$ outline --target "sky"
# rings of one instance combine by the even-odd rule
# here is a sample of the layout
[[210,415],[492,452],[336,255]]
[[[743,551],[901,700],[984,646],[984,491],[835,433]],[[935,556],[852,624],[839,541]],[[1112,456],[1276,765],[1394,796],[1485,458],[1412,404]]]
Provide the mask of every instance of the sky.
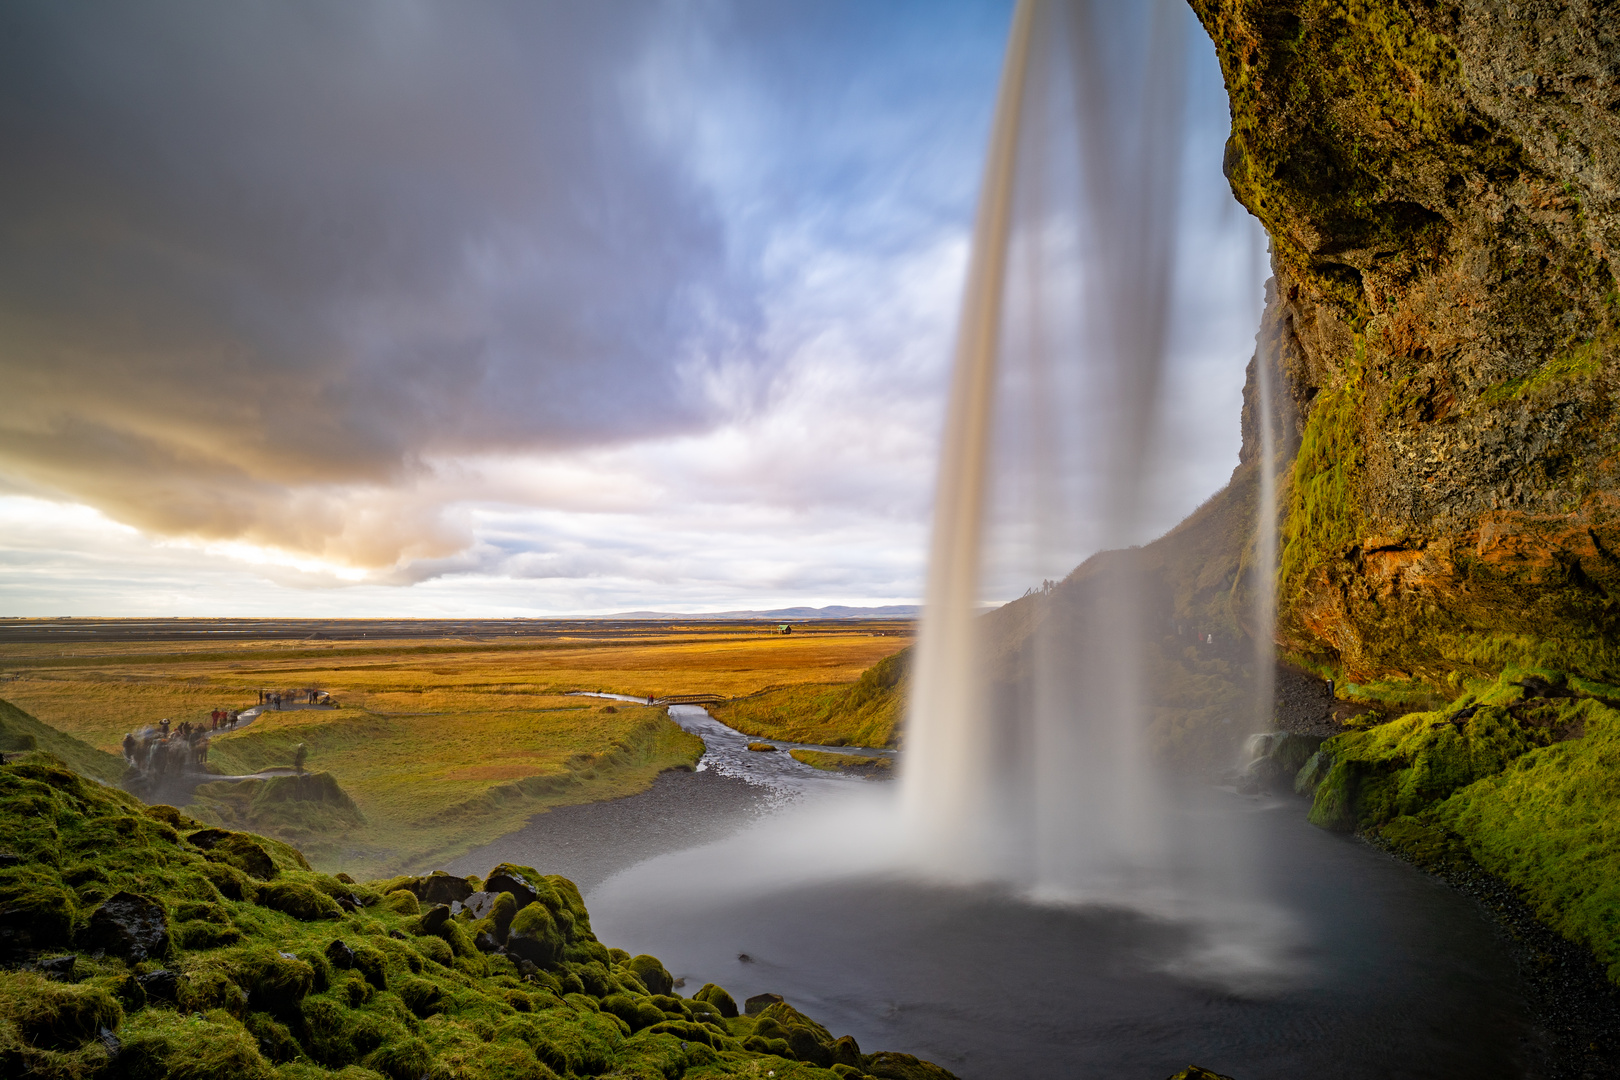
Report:
[[[538,616],[919,601],[950,355],[1010,3],[805,0],[661,3],[173,2],[107,7],[71,0],[21,0],[0,10],[0,615]],[[1188,14],[1187,118],[1174,319],[1152,529],[1168,528],[1221,486],[1236,463],[1241,386],[1259,308],[1252,228],[1219,175],[1229,116],[1211,46]]]

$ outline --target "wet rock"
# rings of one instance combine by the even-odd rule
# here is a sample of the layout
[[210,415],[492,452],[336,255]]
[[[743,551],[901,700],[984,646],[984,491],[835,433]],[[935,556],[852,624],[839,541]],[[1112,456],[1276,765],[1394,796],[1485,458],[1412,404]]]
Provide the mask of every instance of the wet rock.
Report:
[[121,891],[102,904],[91,916],[88,933],[89,947],[136,962],[163,957],[169,952],[170,942],[167,914],[161,905],[150,899],[133,893]]
[[10,852],[0,852],[0,868],[4,868],[21,865],[25,860],[20,856]]
[[136,980],[148,1000],[178,1001],[179,987],[178,975],[173,971],[166,969],[160,969],[149,973],[136,976]]
[[486,954],[500,951],[501,946],[490,933],[481,931],[474,936],[474,945],[477,950]]
[[98,1032],[98,1039],[104,1047],[109,1062],[115,1060],[122,1051],[122,1043],[112,1030],[106,1027],[101,1027]]
[[70,981],[73,977],[77,959],[75,955],[69,954],[38,960],[34,966],[42,974],[48,977],[62,981]]
[[1248,794],[1261,792],[1280,793],[1295,791],[1295,777],[1325,741],[1322,737],[1279,731],[1252,736],[1246,745],[1251,758],[1237,780],[1238,791]]
[[743,1007],[745,1014],[749,1016],[757,1016],[767,1007],[773,1004],[782,1003],[786,1000],[780,995],[772,993],[763,993],[747,998]]
[[892,1052],[880,1052],[865,1056],[863,1067],[866,1073],[881,1080],[956,1080],[955,1076],[938,1065],[919,1059],[912,1055]]

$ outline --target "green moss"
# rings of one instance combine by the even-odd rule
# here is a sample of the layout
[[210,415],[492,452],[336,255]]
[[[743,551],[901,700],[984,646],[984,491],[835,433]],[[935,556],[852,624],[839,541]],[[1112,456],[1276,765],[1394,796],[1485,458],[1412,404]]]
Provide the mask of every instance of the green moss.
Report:
[[342,910],[334,900],[307,881],[284,881],[269,882],[259,890],[259,903],[274,910],[280,911],[304,921],[342,918]]
[[[1355,499],[1354,483],[1359,460],[1359,430],[1363,396],[1358,362],[1352,362],[1344,382],[1321,393],[1312,408],[1294,464],[1287,494],[1287,515],[1281,538],[1278,575],[1280,595],[1290,596],[1299,591],[1311,571],[1359,540],[1361,532],[1360,514]],[[1358,352],[1364,347],[1358,337]]]
[[[1364,731],[1349,732],[1329,739],[1320,752],[1332,762],[1316,788],[1310,821],[1325,827],[1343,830],[1374,827],[1400,816],[1416,813],[1483,777],[1495,775],[1521,755],[1552,740],[1551,729],[1523,725],[1501,705],[1482,705],[1466,716],[1459,715],[1472,701],[1465,700],[1434,712],[1414,713]],[[1585,700],[1574,704],[1548,706],[1573,721],[1600,704]]]
[[1568,351],[1552,357],[1533,373],[1493,385],[1480,394],[1480,403],[1489,406],[1501,405],[1513,400],[1531,398],[1543,390],[1560,384],[1593,377],[1602,370],[1606,344],[1612,346],[1613,342],[1601,342],[1594,337]]
[[673,978],[656,957],[643,954],[634,957],[625,965],[639,980],[649,993],[654,995],[669,994],[673,988]]
[[244,1080],[271,1080],[272,1070],[258,1050],[257,1041],[233,1016],[216,1012],[199,1016],[147,1009],[130,1018],[122,1034],[123,1047],[117,1062],[121,1073],[130,1080],[217,1080],[222,1077]]
[[409,916],[421,915],[421,908],[420,903],[414,893],[401,889],[396,889],[385,894],[384,905],[390,910],[397,914]]
[[100,1029],[116,1029],[123,1020],[123,1009],[104,987],[89,984],[71,985],[59,983],[30,972],[2,972],[0,976],[0,1016],[6,1017],[28,1044],[41,1049],[61,1050],[71,1049],[96,1036]]

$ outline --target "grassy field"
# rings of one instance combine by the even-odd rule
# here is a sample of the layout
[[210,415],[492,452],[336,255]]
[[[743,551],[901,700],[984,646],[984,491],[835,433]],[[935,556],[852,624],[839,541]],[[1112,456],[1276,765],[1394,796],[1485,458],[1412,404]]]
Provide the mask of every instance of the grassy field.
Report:
[[644,790],[661,770],[694,763],[702,745],[668,720],[663,709],[563,696],[573,690],[601,690],[636,695],[716,694],[736,698],[800,684],[855,684],[865,670],[908,644],[908,638],[859,626],[781,635],[760,628],[719,625],[629,636],[529,641],[458,639],[352,641],[132,642],[7,645],[0,661],[0,696],[44,722],[105,751],[116,752],[124,734],[162,719],[199,721],[215,708],[250,706],[258,688],[318,687],[332,693],[340,708],[270,713],[243,730],[214,738],[209,761],[218,772],[245,773],[291,764],[298,744],[305,744],[308,769],[331,774],[361,817],[335,815],[325,836],[305,817],[294,832],[273,816],[231,824],[290,835],[320,867],[370,875],[434,865],[513,829],[547,807],[609,798]]

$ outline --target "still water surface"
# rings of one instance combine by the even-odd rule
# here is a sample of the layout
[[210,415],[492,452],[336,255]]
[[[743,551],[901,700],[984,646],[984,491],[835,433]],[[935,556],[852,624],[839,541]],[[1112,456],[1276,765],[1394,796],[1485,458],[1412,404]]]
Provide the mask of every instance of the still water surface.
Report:
[[[889,786],[816,774],[781,755],[748,753],[745,739],[689,706],[671,712],[710,746],[703,768],[770,794],[726,821],[691,819],[686,841],[653,858],[614,852],[613,835],[635,830],[592,828],[586,897],[599,938],[616,946],[659,956],[691,993],[706,980],[722,984],[737,998],[770,991],[868,1049],[904,1050],[937,1061],[967,1080],[1039,1076],[1160,1080],[1193,1062],[1243,1080],[1524,1077],[1537,1036],[1517,990],[1515,967],[1498,932],[1471,900],[1360,842],[1310,827],[1301,802],[1212,792],[1197,797],[1204,836],[1243,836],[1242,889],[1212,879],[1209,890],[1229,899],[1200,910],[1197,878],[1181,884],[1193,902],[1166,902],[1163,894],[1044,905],[1001,888],[938,883],[886,872],[882,833]],[[461,860],[461,872],[479,872],[504,857],[518,834]],[[661,825],[680,826],[670,792],[656,806]],[[1231,895],[1256,898],[1234,916]],[[706,781],[702,773],[686,778],[696,792]],[[546,833],[548,814],[528,828]]]

